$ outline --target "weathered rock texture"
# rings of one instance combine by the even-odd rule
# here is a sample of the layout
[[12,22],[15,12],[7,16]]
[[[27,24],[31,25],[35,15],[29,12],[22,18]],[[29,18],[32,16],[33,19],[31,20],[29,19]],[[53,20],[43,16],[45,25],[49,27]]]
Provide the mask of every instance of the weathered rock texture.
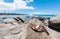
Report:
[[[35,19],[31,19],[29,22],[25,23],[17,24],[19,23],[15,22],[17,23],[13,22],[13,25],[9,23],[10,24],[1,23],[0,26],[0,39],[60,39],[60,33],[57,32],[51,29],[46,26],[45,27],[45,28],[49,34],[48,36],[46,32],[37,32],[31,29],[30,25],[29,27],[30,23],[36,23],[34,22],[40,23],[38,19],[37,20]],[[28,21],[28,20],[27,19],[27,21]]]

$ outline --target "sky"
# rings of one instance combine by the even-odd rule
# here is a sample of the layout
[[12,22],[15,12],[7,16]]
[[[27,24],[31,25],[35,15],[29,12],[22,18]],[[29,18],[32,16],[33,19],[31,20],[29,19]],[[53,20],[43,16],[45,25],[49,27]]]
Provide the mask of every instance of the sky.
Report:
[[4,12],[15,13],[51,13],[55,14],[60,13],[60,0],[0,0],[0,12]]

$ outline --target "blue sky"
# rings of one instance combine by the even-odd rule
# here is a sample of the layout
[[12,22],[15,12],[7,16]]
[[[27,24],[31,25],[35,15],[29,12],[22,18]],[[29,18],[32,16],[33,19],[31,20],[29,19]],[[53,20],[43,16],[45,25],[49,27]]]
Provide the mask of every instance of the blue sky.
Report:
[[[45,13],[60,13],[60,0],[33,0],[33,2],[27,3],[27,6],[31,6],[35,8],[33,9],[21,9],[9,10],[4,10],[0,11],[0,12],[7,11],[5,12],[9,12],[22,13],[36,13],[34,12],[38,13],[36,12]],[[15,1],[13,0],[2,0],[6,3],[13,3]],[[24,1],[26,0],[22,0]],[[18,1],[19,0],[17,0],[17,1]]]
[[4,0],[4,2],[11,3],[15,2],[13,1],[15,0]]

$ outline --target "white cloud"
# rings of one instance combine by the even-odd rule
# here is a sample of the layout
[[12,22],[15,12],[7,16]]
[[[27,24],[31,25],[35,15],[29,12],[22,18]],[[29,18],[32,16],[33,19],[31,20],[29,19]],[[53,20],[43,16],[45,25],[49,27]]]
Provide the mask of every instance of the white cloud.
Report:
[[33,2],[33,0],[26,0],[26,2],[29,2],[27,3],[32,2]]
[[[24,2],[23,0],[14,0],[14,2],[13,3],[7,3],[2,0],[0,0],[0,10],[15,10],[15,9],[34,9],[34,7],[31,6],[27,6],[27,4],[28,2],[33,2],[33,0],[25,0]],[[29,1],[27,2],[27,1]]]

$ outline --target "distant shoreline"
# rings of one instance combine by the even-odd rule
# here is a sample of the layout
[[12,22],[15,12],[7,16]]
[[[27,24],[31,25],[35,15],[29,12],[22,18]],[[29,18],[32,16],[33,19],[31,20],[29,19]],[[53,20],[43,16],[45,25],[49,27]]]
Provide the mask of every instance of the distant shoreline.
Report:
[[0,15],[28,15],[26,14],[21,14],[9,13],[0,13]]

